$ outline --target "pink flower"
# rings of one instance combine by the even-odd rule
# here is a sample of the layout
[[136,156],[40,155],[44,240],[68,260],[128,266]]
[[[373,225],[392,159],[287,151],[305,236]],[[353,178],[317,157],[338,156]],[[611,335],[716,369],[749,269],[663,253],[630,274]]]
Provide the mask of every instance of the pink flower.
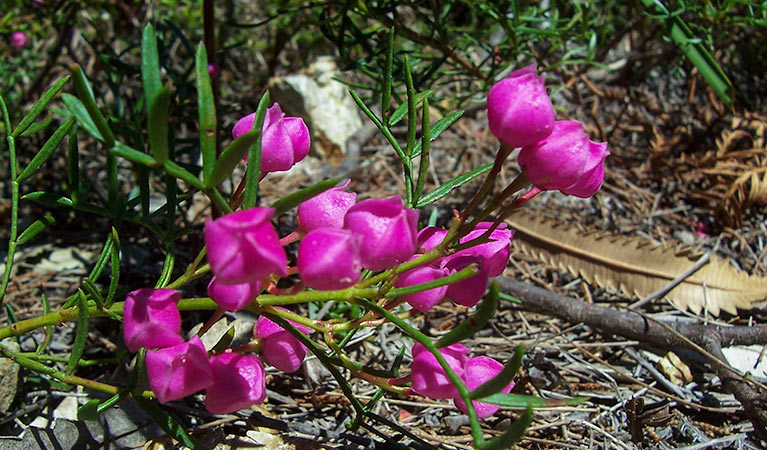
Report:
[[546,137],[552,132],[555,116],[552,104],[545,90],[544,81],[544,75],[538,76],[534,65],[530,65],[514,72],[508,77],[498,82],[489,90],[487,103],[488,117],[490,131],[502,142],[512,147],[520,147],[532,144]]
[[[295,372],[301,366],[306,354],[306,348],[298,339],[271,320],[264,316],[260,316],[257,321],[255,336],[263,341],[262,352],[262,356],[266,362],[280,370],[288,373]],[[305,334],[312,334],[314,330],[292,321],[288,321]]]
[[347,211],[344,221],[344,227],[360,237],[360,251],[362,267],[374,271],[387,269],[405,260],[414,254],[416,247],[418,212],[403,206],[401,200],[397,195],[383,199],[371,199],[360,202],[354,205]]
[[307,286],[320,290],[343,289],[354,285],[359,281],[361,270],[359,242],[359,237],[354,235],[351,231],[338,228],[317,228],[307,234],[298,246],[297,266],[302,280]]
[[211,368],[206,351],[199,337],[193,336],[188,342],[157,350],[146,351],[146,369],[150,386],[160,402],[164,403],[183,398],[209,386],[214,382]]
[[213,384],[206,388],[206,409],[212,414],[227,414],[243,409],[249,408],[253,405],[262,403],[266,399],[265,376],[265,370],[262,362],[257,356],[249,354],[225,353],[210,358],[210,365],[212,370]]
[[529,179],[537,188],[544,190],[559,190],[565,194],[583,198],[590,197],[598,191],[604,178],[603,162],[609,154],[606,143],[597,143],[589,140],[580,122],[566,120],[555,122],[553,132],[547,137],[533,144],[523,147],[519,154],[518,162]]
[[349,208],[356,203],[356,193],[343,191],[351,181],[347,180],[342,186],[336,187],[328,190],[300,204],[297,209],[297,221],[299,226],[303,231],[308,232],[321,227],[327,227],[342,228],[344,224],[344,217]]
[[425,253],[433,249],[443,242],[444,239],[448,231],[437,227],[425,227],[418,232],[417,239],[417,243],[418,251]]
[[258,295],[260,291],[260,282],[257,281],[248,283],[229,285],[225,285],[218,283],[217,279],[214,275],[209,284],[207,290],[209,296],[222,308],[231,312],[239,311],[249,305]]
[[[489,277],[494,277],[502,274],[506,267],[510,254],[510,243],[514,234],[513,230],[507,229],[506,224],[502,224],[492,232],[489,237],[490,241],[486,243],[477,245],[460,251],[455,254],[473,256],[480,256],[483,260]],[[475,239],[483,235],[492,224],[491,222],[480,222],[476,228],[460,239],[460,243],[465,243]]]
[[18,51],[19,51],[26,47],[28,43],[28,39],[25,33],[20,31],[16,31],[11,34],[11,45]]
[[[399,275],[395,284],[397,288],[417,285],[433,281],[447,276],[447,271],[427,264],[407,271]],[[448,290],[448,286],[443,286],[411,294],[402,295],[401,298],[411,305],[414,308],[423,313],[427,312],[431,308],[443,300]]]
[[168,289],[153,289],[146,288],[133,291],[127,295],[124,306],[123,319],[123,334],[126,347],[132,352],[137,352],[142,346],[151,348],[172,346],[184,342],[180,335],[181,325],[181,319],[177,304],[181,297],[181,292]]
[[[502,364],[491,358],[484,356],[477,356],[469,359],[465,366],[462,379],[469,391],[472,391],[481,385],[499,374],[503,368]],[[472,404],[479,419],[488,417],[496,413],[500,407],[492,404],[472,400]],[[458,395],[454,399],[455,406],[466,414],[466,404]],[[509,393],[514,386],[514,382],[511,382],[499,392]]]
[[[411,368],[411,376],[412,380],[411,389],[418,394],[434,399],[453,398],[458,395],[457,389],[450,381],[446,373],[432,353],[427,350],[422,344],[416,343],[412,349],[413,360]],[[465,366],[468,360],[469,349],[460,344],[453,344],[444,348],[439,349],[439,353],[444,357],[448,365],[460,378],[463,374]]]
[[487,270],[487,264],[482,256],[454,254],[442,260],[442,267],[451,275],[460,271],[472,264],[476,264],[479,268],[479,272],[474,275],[460,281],[448,285],[446,296],[458,304],[469,307],[476,305],[483,296],[484,296],[489,278]]
[[[311,145],[309,130],[301,117],[285,117],[278,103],[276,103],[267,109],[262,129],[262,141],[261,171],[262,175],[271,172],[287,171],[296,163],[302,160],[308,153]],[[255,113],[251,113],[238,121],[235,125],[232,132],[233,140],[252,130],[255,117]]]
[[232,213],[212,221],[208,218],[204,232],[210,266],[217,279],[217,283],[228,285],[247,283],[263,280],[272,273],[282,276],[287,275],[287,259],[284,249],[280,244],[278,236],[270,221],[274,213],[274,209],[257,207],[251,209]]

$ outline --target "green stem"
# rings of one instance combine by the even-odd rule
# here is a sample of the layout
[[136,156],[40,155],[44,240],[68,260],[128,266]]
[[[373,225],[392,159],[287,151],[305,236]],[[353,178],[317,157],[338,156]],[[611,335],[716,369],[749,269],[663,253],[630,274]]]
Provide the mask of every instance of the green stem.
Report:
[[11,275],[15,252],[17,244],[18,220],[19,185],[16,179],[18,170],[16,157],[15,140],[11,133],[11,127],[10,118],[4,98],[0,94],[0,106],[4,118],[9,150],[10,164],[11,198],[11,225],[7,257],[2,282],[0,285],[0,306],[2,306],[4,298]]
[[483,184],[461,214],[461,218],[465,221],[470,215],[474,209],[478,204],[492,188],[506,159],[513,150],[513,148],[504,144],[502,144],[497,152],[493,167],[487,175]]

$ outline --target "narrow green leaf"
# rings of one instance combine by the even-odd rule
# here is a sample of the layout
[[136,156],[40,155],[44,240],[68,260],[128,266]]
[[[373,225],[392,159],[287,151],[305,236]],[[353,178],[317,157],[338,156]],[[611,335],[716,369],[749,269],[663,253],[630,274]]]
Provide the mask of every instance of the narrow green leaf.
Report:
[[71,76],[64,76],[56,81],[41,97],[33,106],[30,111],[21,121],[13,131],[12,136],[17,137],[23,133],[37,118],[51,101],[60,91],[69,80]]
[[490,171],[493,165],[491,162],[490,164],[474,169],[455,178],[445,183],[424,196],[416,203],[416,208],[420,209],[439,200],[449,194],[452,190],[457,188],[486,172]]
[[209,178],[205,182],[207,188],[211,188],[221,183],[232,174],[233,169],[242,161],[249,148],[261,135],[260,131],[255,130],[244,134],[227,146],[216,161],[212,172]]
[[198,99],[200,145],[202,157],[203,169],[203,180],[207,183],[212,174],[216,158],[216,125],[217,121],[214,98],[208,68],[208,63],[205,46],[200,42],[197,49],[195,63],[196,79]]
[[[464,113],[463,109],[449,114],[435,122],[430,128],[430,137],[429,141],[434,141],[447,129],[460,118],[461,118]],[[417,142],[411,158],[417,157],[421,154],[424,142],[423,139],[421,141]],[[427,105],[425,101],[423,105]]]
[[227,349],[231,343],[234,338],[235,329],[234,325],[227,330],[227,331],[219,340],[212,349],[214,351],[223,351]]
[[500,393],[497,393],[477,399],[485,403],[489,403],[508,408],[525,408],[529,407],[534,408],[550,407],[573,406],[582,403],[586,400],[584,397],[579,397],[564,399],[548,399],[522,394]]
[[16,241],[17,245],[23,245],[27,242],[32,239],[49,225],[55,222],[54,216],[46,215],[42,219],[38,219],[27,227],[18,237]]
[[[258,198],[258,190],[260,178],[260,172],[262,151],[261,144],[261,136],[259,136],[255,143],[248,148],[248,162],[246,172],[246,184],[243,199],[243,209],[248,209],[255,206]],[[270,99],[269,91],[265,91],[260,100],[256,111],[252,131],[261,131],[263,126],[265,115],[269,105]]]
[[89,311],[86,300],[86,296],[82,291],[78,289],[79,296],[78,307],[78,318],[76,332],[69,360],[66,371],[66,375],[71,375],[77,367],[83,353],[87,339],[89,326]]
[[416,141],[417,115],[416,96],[409,59],[405,54],[404,61],[406,90],[407,96],[407,114],[408,118],[407,131],[407,138],[406,155],[411,159]]
[[170,99],[170,90],[166,87],[162,87],[157,92],[148,108],[147,125],[148,135],[150,148],[155,159],[161,164],[165,162],[168,158],[168,111]]
[[21,183],[27,179],[32,175],[49,159],[53,152],[70,131],[75,123],[75,118],[70,118],[61,125],[46,142],[43,146],[17,178],[17,182]]
[[79,197],[80,181],[79,153],[76,130],[70,136],[68,144],[67,157],[67,176],[69,193],[72,199],[76,201]]
[[338,179],[329,179],[320,182],[314,185],[300,190],[278,200],[270,206],[275,209],[275,216],[279,216],[309,199],[324,192],[329,189],[333,188],[339,181]]
[[73,203],[72,200],[66,197],[59,195],[42,191],[38,191],[23,195],[21,198],[23,200],[29,200],[37,202],[43,204],[56,207],[62,206],[67,207],[72,207]]
[[38,132],[48,127],[52,121],[53,117],[52,115],[47,115],[42,121],[31,124],[25,131],[20,134],[21,137],[29,136]]
[[87,402],[78,408],[77,413],[77,419],[83,421],[94,421],[98,420],[98,407],[100,404],[100,399],[92,399]]
[[428,175],[428,170],[430,163],[430,156],[431,128],[429,110],[429,103],[428,98],[424,98],[422,113],[422,135],[420,143],[422,149],[417,182],[412,199],[413,202],[417,203],[422,194],[426,179]]
[[170,160],[169,160],[164,163],[163,168],[166,174],[170,175],[181,180],[194,187],[200,190],[206,189],[203,183],[199,179],[182,167]]
[[498,393],[510,383],[521,367],[524,354],[524,347],[520,345],[516,347],[514,356],[497,375],[476,388],[469,394],[470,398],[475,399],[486,397],[495,393]]
[[480,448],[482,450],[497,450],[509,448],[523,437],[525,430],[531,425],[533,418],[532,409],[528,408],[522,416],[500,435],[484,443]]
[[100,291],[90,279],[87,278],[82,281],[82,285],[86,292],[91,298],[95,303],[98,309],[103,310],[104,308],[104,299]]
[[[408,111],[408,102],[404,102],[398,106],[392,114],[389,121],[389,125],[390,127],[395,125],[407,115]],[[433,92],[431,89],[426,91],[422,92],[415,95],[414,100],[416,104],[426,97],[430,96]]]
[[443,336],[435,343],[438,348],[445,347],[458,342],[485,328],[487,323],[497,309],[499,301],[498,288],[497,284],[494,280],[491,285],[488,293],[481,302],[474,313],[466,320],[459,324],[447,334]]
[[133,396],[133,399],[142,410],[162,429],[171,437],[180,443],[193,450],[203,449],[206,447],[195,441],[177,421],[165,411],[150,401],[139,396]]
[[97,105],[91,88],[80,66],[76,64],[71,64],[70,69],[75,91],[88,113],[103,139],[102,140],[107,149],[111,148],[114,144],[115,140],[114,136],[103,114]]
[[142,152],[134,149],[118,141],[110,151],[114,155],[122,157],[132,162],[151,167],[157,166],[157,162],[153,157]]
[[391,105],[392,77],[393,65],[394,43],[394,26],[389,31],[387,51],[383,77],[382,98],[382,106],[381,111],[383,124],[389,127],[389,112]]
[[92,136],[99,141],[104,141],[101,134],[91,118],[84,104],[76,97],[65,92],[62,96],[62,101],[70,112],[76,118],[79,125]]
[[113,244],[110,253],[110,266],[111,276],[107,292],[107,296],[104,302],[106,309],[112,306],[118,286],[120,275],[120,241],[119,236],[115,227],[112,227],[111,234]]
[[142,35],[141,46],[141,55],[142,59],[141,64],[142,81],[145,95],[145,104],[149,107],[155,101],[155,97],[162,86],[159,60],[157,48],[157,40],[155,30],[151,24],[147,24],[144,28]]

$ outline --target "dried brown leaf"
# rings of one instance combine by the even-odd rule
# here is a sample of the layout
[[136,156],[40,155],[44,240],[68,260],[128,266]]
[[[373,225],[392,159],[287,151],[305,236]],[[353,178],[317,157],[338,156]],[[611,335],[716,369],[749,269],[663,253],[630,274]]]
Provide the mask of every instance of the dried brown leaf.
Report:
[[[520,210],[507,221],[516,230],[513,243],[516,248],[551,265],[581,277],[588,282],[614,291],[643,298],[661,289],[694,264],[695,257],[649,243],[618,236],[584,232],[573,226],[539,217]],[[682,309],[687,308],[698,315],[704,308],[717,317],[721,309],[734,315],[739,309],[750,309],[757,303],[767,299],[767,278],[754,277],[737,270],[726,261],[713,256],[708,263],[669,292],[665,297]]]

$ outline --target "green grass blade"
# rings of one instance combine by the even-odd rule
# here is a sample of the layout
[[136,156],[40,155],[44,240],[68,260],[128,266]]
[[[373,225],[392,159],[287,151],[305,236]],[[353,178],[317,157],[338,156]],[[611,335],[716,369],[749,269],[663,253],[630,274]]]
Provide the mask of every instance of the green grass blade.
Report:
[[141,67],[142,79],[145,97],[145,103],[148,107],[155,101],[155,97],[162,86],[159,60],[157,48],[157,39],[155,31],[151,24],[147,24],[143,31],[141,45],[141,58],[142,56]]
[[43,121],[33,123],[25,130],[20,134],[21,137],[25,137],[36,133],[48,127],[52,121],[53,117],[52,115],[49,115],[42,120]]
[[55,150],[74,126],[75,122],[75,118],[70,118],[61,125],[46,142],[40,150],[25,168],[17,177],[17,182],[21,183],[27,179],[37,171],[50,157]]
[[421,208],[437,201],[449,194],[452,190],[457,188],[477,177],[482,174],[491,170],[493,163],[472,170],[457,177],[445,183],[421,198],[416,204],[416,208]]
[[522,416],[500,435],[484,443],[480,448],[482,450],[497,450],[509,448],[521,439],[525,431],[530,425],[533,419],[532,409],[528,408]]
[[120,240],[117,231],[113,226],[111,235],[113,243],[110,253],[110,264],[111,276],[107,292],[107,296],[104,303],[106,308],[111,307],[118,287],[120,275]]
[[[389,126],[394,126],[406,116],[408,112],[408,102],[403,102],[399,107],[395,109],[390,118]],[[432,90],[429,90],[416,94],[414,99],[416,104],[426,97],[430,96],[433,92]]]
[[80,183],[79,151],[77,140],[77,133],[75,129],[70,136],[68,144],[67,155],[67,179],[69,194],[72,199],[76,201],[79,197]]
[[216,158],[216,137],[217,131],[216,126],[217,120],[214,99],[208,67],[208,62],[205,47],[202,43],[198,45],[195,61],[196,80],[198,99],[200,145],[203,167],[203,179],[206,184],[212,174]]
[[20,199],[34,201],[46,205],[56,207],[72,207],[74,204],[72,200],[64,196],[42,191],[38,191],[23,195]]
[[114,155],[122,157],[132,162],[151,167],[157,166],[157,161],[151,156],[127,146],[120,142],[116,142],[110,152]]
[[71,76],[66,76],[57,80],[41,97],[33,106],[30,111],[21,121],[13,131],[12,136],[17,137],[23,133],[37,118],[51,101],[60,91],[69,80]]
[[381,107],[382,122],[384,125],[389,126],[389,111],[391,107],[392,76],[393,64],[394,42],[394,28],[392,27],[389,31],[387,52],[383,76],[382,97],[382,109]]
[[250,146],[256,142],[260,137],[262,132],[255,130],[244,134],[227,146],[216,161],[212,172],[209,178],[205,183],[207,188],[211,188],[221,183],[232,174],[232,171],[243,158],[248,151]]
[[70,70],[76,94],[81,101],[99,132],[102,137],[102,141],[105,145],[107,149],[111,148],[114,144],[115,140],[114,136],[106,120],[96,103],[92,90],[80,66],[76,64],[70,65]]
[[429,113],[429,103],[428,98],[424,98],[422,113],[422,137],[420,143],[422,149],[418,177],[412,200],[413,202],[417,203],[422,194],[426,179],[428,175],[428,170],[430,162],[430,157],[431,127]]
[[581,403],[587,399],[582,397],[578,397],[566,399],[548,399],[522,394],[500,393],[497,393],[477,399],[485,403],[489,403],[508,408],[533,408],[569,406],[573,406]]
[[408,118],[407,131],[407,138],[406,155],[410,158],[412,155],[416,141],[417,116],[416,95],[409,60],[406,54],[404,60],[405,76],[407,100],[407,114]]

